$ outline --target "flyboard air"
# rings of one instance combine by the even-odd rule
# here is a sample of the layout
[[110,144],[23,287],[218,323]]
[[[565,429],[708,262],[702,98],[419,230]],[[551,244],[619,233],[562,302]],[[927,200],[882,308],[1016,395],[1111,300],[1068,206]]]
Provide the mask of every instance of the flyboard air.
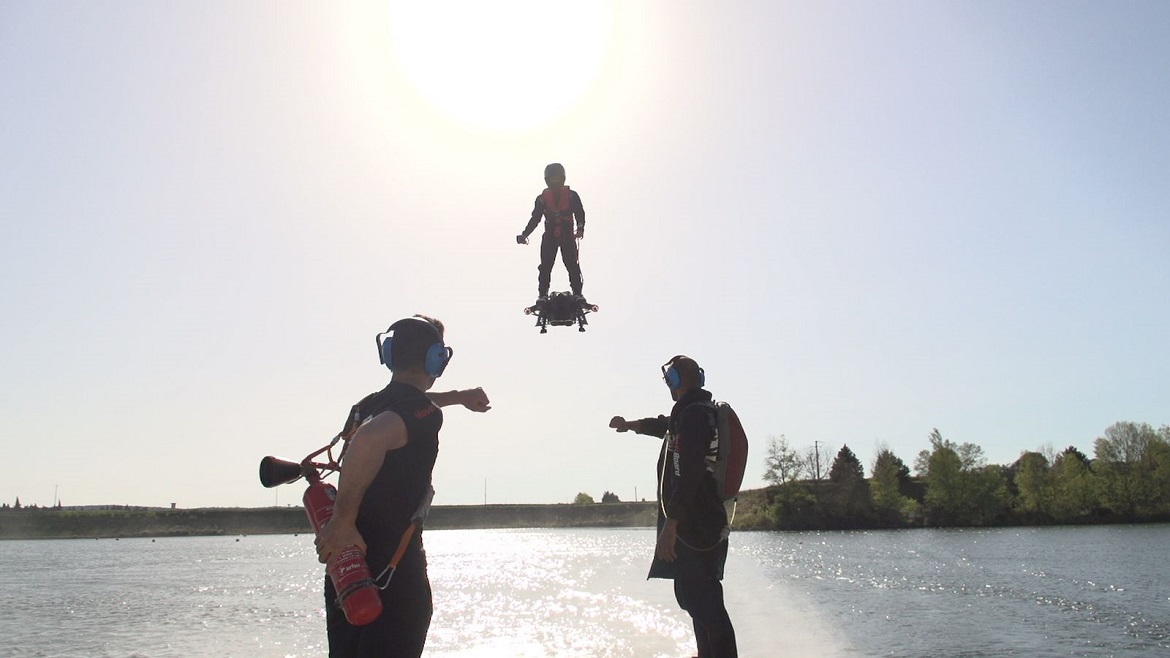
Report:
[[585,315],[599,310],[598,305],[589,303],[580,295],[575,295],[569,292],[553,292],[546,298],[541,298],[534,304],[524,309],[525,315],[536,315],[536,327],[540,327],[540,333],[545,334],[549,325],[558,326],[571,326],[576,323],[579,332],[584,332],[588,322]]

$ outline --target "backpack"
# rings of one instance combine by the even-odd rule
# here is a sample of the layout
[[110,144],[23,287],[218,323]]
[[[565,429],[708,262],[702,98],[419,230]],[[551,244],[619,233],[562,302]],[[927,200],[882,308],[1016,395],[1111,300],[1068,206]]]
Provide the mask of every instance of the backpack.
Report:
[[712,404],[714,411],[714,426],[718,443],[714,472],[718,492],[722,500],[736,500],[745,474],[748,451],[748,441],[745,431],[737,414],[727,402],[717,401]]

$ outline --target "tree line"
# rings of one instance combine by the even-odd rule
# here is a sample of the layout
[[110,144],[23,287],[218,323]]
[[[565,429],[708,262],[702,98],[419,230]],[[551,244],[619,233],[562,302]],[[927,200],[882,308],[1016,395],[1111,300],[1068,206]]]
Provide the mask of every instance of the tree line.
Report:
[[821,472],[819,448],[799,450],[790,446],[784,436],[769,437],[764,478],[770,484],[758,504],[751,505],[746,526],[781,529],[838,529],[1062,524],[1153,521],[1170,521],[1170,425],[1156,430],[1146,423],[1117,422],[1095,440],[1092,459],[1071,445],[1057,454],[1054,450],[1024,451],[1012,465],[987,464],[981,447],[971,443],[958,443],[945,439],[936,428],[929,435],[930,448],[920,451],[913,462],[913,470],[888,448],[880,447],[867,480],[862,464],[846,444],[838,451],[826,474]]
[[[585,492],[579,492],[574,499],[573,504],[581,505],[588,504],[595,504],[595,499],[589,494]],[[614,493],[607,490],[603,494],[601,500],[602,503],[613,503],[622,502],[618,496]]]
[[10,506],[6,503],[0,504],[0,511],[9,510],[38,510],[43,509],[62,510],[62,505],[59,500],[51,507],[42,507],[35,504],[27,505],[28,506],[22,505],[18,495],[18,497],[16,497],[14,505]]

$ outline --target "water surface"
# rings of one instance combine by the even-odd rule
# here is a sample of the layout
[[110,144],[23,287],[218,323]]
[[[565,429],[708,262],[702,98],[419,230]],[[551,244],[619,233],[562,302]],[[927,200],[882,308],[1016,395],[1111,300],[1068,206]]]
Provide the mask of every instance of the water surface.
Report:
[[[1114,656],[1120,658],[1170,654],[1170,591],[1164,561],[1170,525],[1110,527],[835,533],[734,533],[725,586],[743,657],[756,656]],[[0,656],[150,658],[173,656],[305,657],[326,655],[321,589],[322,573],[308,535],[145,539],[13,541],[0,544]],[[654,536],[651,529],[447,530],[425,533],[436,605],[426,655],[438,657],[680,657],[694,654],[689,618],[676,607],[670,582],[644,580]]]

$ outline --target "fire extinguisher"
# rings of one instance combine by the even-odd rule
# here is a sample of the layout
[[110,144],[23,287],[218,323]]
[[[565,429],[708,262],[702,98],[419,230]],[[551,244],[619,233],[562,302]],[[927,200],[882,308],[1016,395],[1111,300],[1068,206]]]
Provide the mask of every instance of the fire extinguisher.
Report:
[[[350,545],[331,557],[326,569],[337,593],[338,601],[349,623],[356,626],[365,625],[375,620],[382,612],[381,598],[360,548],[356,545]],[[309,485],[304,494],[303,501],[307,516],[316,534],[320,534],[333,515],[337,491],[333,485],[322,480],[316,470],[310,468],[305,475]]]

